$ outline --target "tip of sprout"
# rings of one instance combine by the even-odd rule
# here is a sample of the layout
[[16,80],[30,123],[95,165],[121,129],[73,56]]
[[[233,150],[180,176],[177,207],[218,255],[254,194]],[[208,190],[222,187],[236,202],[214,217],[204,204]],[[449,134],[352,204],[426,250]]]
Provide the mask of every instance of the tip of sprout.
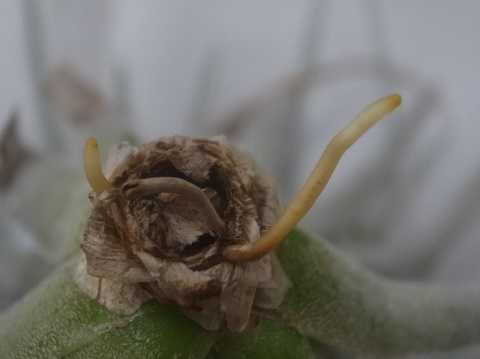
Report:
[[401,95],[393,94],[376,101],[367,106],[357,115],[355,119],[335,136],[331,140],[311,174],[303,186],[290,203],[275,225],[256,242],[245,245],[233,245],[226,248],[223,253],[224,257],[233,262],[240,262],[258,259],[274,249],[279,245],[288,234],[307,213],[325,188],[341,158],[348,148],[356,142],[370,128],[398,107],[402,101]]
[[92,189],[98,194],[99,194],[113,186],[110,183],[103,174],[101,164],[100,154],[97,142],[95,138],[91,137],[86,141],[84,149],[84,168],[87,179]]
[[398,107],[402,102],[402,97],[398,94],[393,94],[391,95],[386,97],[394,108]]

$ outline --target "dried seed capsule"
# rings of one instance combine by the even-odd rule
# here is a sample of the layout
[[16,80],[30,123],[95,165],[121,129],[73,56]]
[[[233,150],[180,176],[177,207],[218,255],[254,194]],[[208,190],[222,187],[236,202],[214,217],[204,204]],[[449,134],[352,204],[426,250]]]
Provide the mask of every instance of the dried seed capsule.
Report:
[[[345,151],[376,123],[400,105],[401,97],[395,94],[380,99],[368,106],[345,128],[332,139],[307,181],[277,222],[277,203],[272,187],[257,171],[248,157],[226,145],[221,138],[209,140],[180,137],[164,138],[141,147],[116,166],[107,178],[102,174],[96,142],[88,140],[85,151],[85,167],[88,179],[97,195],[92,194],[94,207],[88,223],[82,248],[86,256],[88,274],[98,278],[97,298],[113,308],[117,302],[111,298],[119,298],[118,283],[125,283],[120,289],[128,301],[121,300],[123,308],[132,309],[138,301],[138,286],[144,289],[145,293],[158,299],[172,301],[184,308],[187,314],[208,329],[218,329],[225,315],[227,325],[231,330],[240,331],[247,326],[257,292],[274,290],[275,295],[259,295],[257,303],[270,308],[285,294],[287,285],[281,269],[272,270],[273,249],[282,241],[313,205],[325,187]],[[265,298],[273,298],[265,303]]]
[[[87,276],[83,276],[81,287],[112,310],[130,313],[136,310],[142,302],[152,297],[160,301],[169,301],[178,304],[186,314],[208,329],[219,329],[225,319],[228,328],[234,331],[241,331],[248,325],[256,297],[261,308],[279,305],[288,283],[277,262],[272,271],[272,254],[248,263],[234,264],[226,261],[222,254],[227,246],[253,243],[274,224],[277,218],[278,203],[270,182],[258,173],[249,157],[227,145],[222,137],[211,139],[195,139],[177,136],[165,138],[127,151],[124,159],[118,159],[105,176],[97,171],[100,167],[96,160],[94,177],[90,172],[89,178],[100,178],[107,185],[95,186],[91,194],[92,208],[81,247],[85,255]],[[93,162],[86,158],[87,165]]]

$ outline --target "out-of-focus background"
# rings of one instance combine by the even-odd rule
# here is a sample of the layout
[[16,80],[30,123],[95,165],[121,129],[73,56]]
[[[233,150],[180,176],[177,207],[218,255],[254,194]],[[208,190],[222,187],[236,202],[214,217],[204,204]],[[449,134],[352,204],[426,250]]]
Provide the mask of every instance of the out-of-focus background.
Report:
[[[343,159],[328,188],[301,225],[319,233],[374,270],[391,277],[450,285],[478,285],[480,278],[480,147],[478,139],[480,104],[476,90],[480,82],[479,3],[475,1],[311,0],[212,1],[104,0],[3,0],[0,4],[0,43],[3,49],[0,64],[0,308],[6,307],[45,276],[57,262],[69,255],[87,206],[81,159],[83,140],[94,134],[107,154],[108,145],[124,140],[141,142],[172,134],[207,136],[225,134],[232,143],[252,153],[261,167],[275,178],[284,204],[289,199],[308,174],[330,137],[347,123],[366,104],[393,91],[402,94],[404,102],[400,110],[355,145]],[[475,347],[457,354],[460,358],[479,357]]]

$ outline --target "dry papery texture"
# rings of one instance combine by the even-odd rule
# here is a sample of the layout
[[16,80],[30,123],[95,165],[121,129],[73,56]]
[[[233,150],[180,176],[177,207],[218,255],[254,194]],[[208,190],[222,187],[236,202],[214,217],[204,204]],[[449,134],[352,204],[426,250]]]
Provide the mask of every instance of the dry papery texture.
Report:
[[270,309],[279,306],[288,287],[288,281],[274,255],[269,254],[258,260],[239,264],[227,263],[221,255],[227,245],[252,243],[273,225],[277,218],[278,204],[271,182],[259,173],[249,157],[226,144],[223,137],[203,139],[175,136],[160,139],[136,148],[122,143],[110,154],[105,173],[112,187],[99,194],[90,193],[92,208],[81,247],[86,257],[85,270],[78,277],[78,283],[83,290],[112,311],[129,314],[137,310],[142,303],[153,298],[161,302],[173,302],[180,306],[185,314],[210,331],[219,329],[225,324],[231,331],[241,331],[253,323],[255,308]]

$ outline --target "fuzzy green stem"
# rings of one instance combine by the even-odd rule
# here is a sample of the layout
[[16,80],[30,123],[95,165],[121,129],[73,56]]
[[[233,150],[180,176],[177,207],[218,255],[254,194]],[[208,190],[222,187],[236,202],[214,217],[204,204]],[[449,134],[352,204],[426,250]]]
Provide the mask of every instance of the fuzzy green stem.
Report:
[[403,354],[413,352],[446,351],[480,342],[480,290],[475,288],[459,290],[442,287],[392,281],[376,276],[339,253],[326,242],[299,231],[294,231],[279,249],[278,253],[283,265],[294,285],[281,309],[283,318],[302,333],[321,342],[346,351],[376,354]]

